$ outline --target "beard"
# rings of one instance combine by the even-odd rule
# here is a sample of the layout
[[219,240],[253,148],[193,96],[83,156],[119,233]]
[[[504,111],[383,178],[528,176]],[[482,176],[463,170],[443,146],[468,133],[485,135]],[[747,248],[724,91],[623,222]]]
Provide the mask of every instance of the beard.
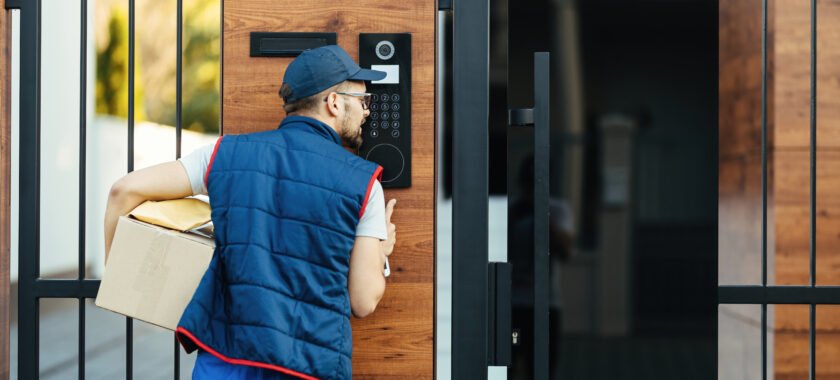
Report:
[[357,125],[351,120],[349,112],[347,112],[341,123],[340,134],[339,134],[342,141],[345,146],[353,150],[358,150],[361,146],[363,141],[362,136],[362,132],[359,124]]

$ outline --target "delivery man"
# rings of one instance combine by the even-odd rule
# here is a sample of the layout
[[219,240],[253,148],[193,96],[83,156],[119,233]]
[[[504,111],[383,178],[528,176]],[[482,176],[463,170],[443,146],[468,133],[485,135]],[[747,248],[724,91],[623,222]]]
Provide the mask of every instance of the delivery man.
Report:
[[361,126],[368,115],[371,95],[366,92],[365,81],[383,79],[386,73],[360,68],[341,47],[331,45],[303,52],[287,68],[280,91],[287,116],[276,130],[250,134],[221,136],[214,145],[200,149],[182,159],[129,173],[112,186],[105,217],[106,260],[118,218],[146,200],[174,199],[197,194],[209,194],[216,245],[213,259],[179,322],[176,334],[186,351],[200,350],[193,373],[193,379],[350,379],[352,344],[350,316],[363,317],[373,312],[385,290],[383,266],[396,241],[395,225],[390,222],[396,199],[385,205],[380,179],[382,168],[347,151],[361,145]]

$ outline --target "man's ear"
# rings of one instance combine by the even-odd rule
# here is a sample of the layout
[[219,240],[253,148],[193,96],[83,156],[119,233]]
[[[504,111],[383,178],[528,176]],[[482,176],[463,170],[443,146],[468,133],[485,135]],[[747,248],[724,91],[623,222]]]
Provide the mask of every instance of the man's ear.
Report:
[[332,117],[337,117],[340,109],[344,104],[340,104],[341,98],[334,91],[327,96],[327,100],[326,104],[327,110],[328,115]]

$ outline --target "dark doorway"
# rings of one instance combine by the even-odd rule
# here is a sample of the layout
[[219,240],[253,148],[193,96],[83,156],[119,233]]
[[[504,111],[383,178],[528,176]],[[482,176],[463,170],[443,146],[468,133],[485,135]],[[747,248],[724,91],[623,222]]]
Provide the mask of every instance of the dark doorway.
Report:
[[[530,59],[535,51],[550,51],[552,60],[552,150],[551,161],[552,233],[561,236],[552,247],[551,370],[553,379],[713,378],[716,374],[717,168],[717,141],[718,15],[715,1],[592,1],[493,1],[509,11],[505,14],[491,13],[491,111],[506,103],[511,108],[532,105],[533,68]],[[528,340],[534,334],[527,326],[533,289],[516,289],[516,274],[527,275],[529,258],[517,256],[528,233],[515,228],[517,214],[511,205],[508,257],[514,267],[514,329],[521,328],[523,341],[514,350],[509,379],[530,378]],[[506,193],[512,205],[532,189],[515,180],[528,170],[529,148],[516,146],[517,137],[500,124],[491,126],[491,160],[507,160],[507,173],[491,170],[491,192]],[[494,83],[507,91],[493,91]],[[500,159],[496,152],[508,152]],[[571,241],[563,245],[564,235]]]

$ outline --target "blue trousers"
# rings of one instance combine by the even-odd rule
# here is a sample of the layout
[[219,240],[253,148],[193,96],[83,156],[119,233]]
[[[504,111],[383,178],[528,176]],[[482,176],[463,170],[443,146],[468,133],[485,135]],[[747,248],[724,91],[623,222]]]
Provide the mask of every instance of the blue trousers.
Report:
[[298,378],[272,370],[242,365],[229,364],[209,353],[199,349],[192,376],[192,380],[242,380],[293,380]]

